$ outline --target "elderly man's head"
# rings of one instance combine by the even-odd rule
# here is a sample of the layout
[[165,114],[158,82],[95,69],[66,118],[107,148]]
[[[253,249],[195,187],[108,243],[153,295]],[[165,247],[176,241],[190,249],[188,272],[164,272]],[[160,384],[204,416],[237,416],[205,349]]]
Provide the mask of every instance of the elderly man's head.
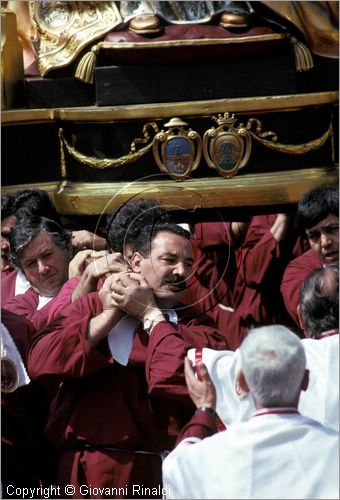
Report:
[[339,193],[337,188],[333,187],[318,187],[304,194],[298,205],[295,222],[298,229],[301,233],[305,232],[307,236],[312,250],[319,256],[321,263],[328,264],[338,264],[339,260]]
[[44,217],[31,217],[23,219],[12,229],[10,238],[11,250],[11,258],[15,265],[21,269],[34,290],[44,297],[53,297],[57,295],[61,288],[68,278],[68,267],[72,254],[70,238],[70,233],[57,223]]
[[337,266],[328,266],[314,270],[304,281],[300,293],[298,312],[301,325],[307,336],[313,338],[320,338],[322,334],[339,329],[339,270]]
[[239,376],[239,383],[242,389],[251,393],[257,408],[297,406],[301,389],[305,390],[308,385],[308,373],[306,369],[306,362],[305,353],[300,339],[292,332],[283,326],[273,325],[252,329],[240,347],[242,369]]
[[131,261],[131,265],[134,271],[140,273],[146,278],[149,285],[153,290],[158,304],[167,307],[172,307],[181,302],[186,290],[187,285],[187,281],[192,272],[193,258],[193,250],[189,232],[176,224],[162,224],[158,225],[145,227],[135,242],[133,255]]

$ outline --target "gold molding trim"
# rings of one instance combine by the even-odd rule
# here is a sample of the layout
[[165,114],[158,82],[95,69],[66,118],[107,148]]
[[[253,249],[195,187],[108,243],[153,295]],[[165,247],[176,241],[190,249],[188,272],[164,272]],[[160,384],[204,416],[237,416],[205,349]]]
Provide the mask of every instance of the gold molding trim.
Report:
[[168,119],[173,116],[208,116],[219,113],[230,112],[245,114],[253,112],[263,113],[283,111],[294,111],[305,107],[318,106],[333,104],[337,105],[339,100],[339,93],[335,91],[295,94],[224,99],[169,103],[143,104],[123,106],[85,107],[8,110],[3,111],[1,115],[2,125],[16,125],[28,123],[41,123],[49,121],[78,121],[107,122],[132,119]]
[[322,184],[333,184],[338,182],[338,171],[336,166],[301,169],[284,172],[277,172],[250,174],[237,176],[224,183],[219,178],[188,179],[179,184],[168,179],[160,180],[154,180],[155,176],[149,176],[142,181],[107,183],[73,183],[65,180],[60,186],[58,193],[53,196],[58,212],[62,215],[97,215],[110,212],[131,198],[148,198],[157,199],[169,207],[191,209],[202,208],[258,206],[265,206],[285,204],[298,202],[304,192]]
[[273,33],[271,34],[267,34],[237,37],[231,38],[208,38],[200,39],[178,40],[157,41],[152,43],[148,42],[99,42],[100,49],[114,49],[131,50],[131,48],[143,50],[147,49],[179,47],[197,45],[231,45],[243,43],[250,43],[260,41],[270,41],[284,39],[288,36],[284,33]]
[[157,199],[167,205],[177,208],[193,209],[197,208],[240,207],[272,206],[298,202],[303,193],[319,185],[326,184],[338,184],[338,169],[337,165],[333,165],[282,172],[277,172],[250,174],[237,176],[224,183],[218,178],[189,179],[180,184],[174,183],[169,179],[159,180],[153,180],[155,176],[150,176],[143,181],[106,183],[94,183],[72,182],[68,181],[33,184],[22,184],[7,186],[2,186],[2,195],[23,189],[36,187],[48,191],[61,215],[99,215],[103,213],[108,213],[130,199],[136,197]]

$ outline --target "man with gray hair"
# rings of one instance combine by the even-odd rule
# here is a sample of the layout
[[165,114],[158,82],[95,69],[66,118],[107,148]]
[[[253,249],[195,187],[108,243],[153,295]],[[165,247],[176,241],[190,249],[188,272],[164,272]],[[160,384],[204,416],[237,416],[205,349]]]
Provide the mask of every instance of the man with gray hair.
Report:
[[305,280],[301,289],[298,310],[300,324],[308,338],[302,340],[307,360],[307,364],[310,369],[310,381],[308,391],[301,394],[299,409],[303,414],[310,416],[327,426],[339,431],[339,270],[337,266],[331,265],[314,270]]
[[[191,421],[183,430],[178,440],[179,444],[163,462],[163,481],[167,491],[167,498],[222,498],[226,499],[255,498],[300,498],[339,498],[339,466],[338,433],[300,414],[297,409],[300,393],[308,387],[308,373],[304,349],[299,338],[285,327],[275,325],[254,329],[246,338],[240,347],[241,365],[237,378],[241,391],[250,392],[254,401],[256,412],[248,421],[233,424],[225,431],[216,434],[215,421],[216,391],[204,364],[196,363],[197,379],[188,357],[185,363],[185,374],[189,393],[197,409]],[[321,460],[315,460],[316,454]]]
[[[302,344],[304,348],[310,373],[308,390],[301,393],[298,409],[302,414],[338,431],[339,427],[339,317],[339,271],[337,266],[330,265],[315,270],[306,278],[301,289],[299,305],[297,313],[301,327],[307,338],[302,339]],[[197,349],[191,349],[188,353],[189,359],[194,363],[196,359],[202,359],[215,385],[217,393],[217,413],[226,426],[232,423],[248,420],[254,413],[254,402],[248,392],[243,391],[237,381],[238,372],[241,365],[240,348],[234,352],[229,350],[219,351],[204,348],[201,352]]]
[[20,294],[10,300],[4,305],[7,310],[25,317],[31,321],[36,312],[49,304],[58,294],[64,284],[68,279],[69,264],[72,257],[71,233],[56,222],[44,217],[32,216],[21,220],[11,229],[11,248],[10,253],[12,262],[23,272],[31,287],[24,294]]
[[313,270],[310,275],[305,279],[300,292],[299,304],[297,312],[298,314],[300,325],[307,337],[315,339],[325,338],[327,336],[338,334],[339,324],[339,267],[331,265]]

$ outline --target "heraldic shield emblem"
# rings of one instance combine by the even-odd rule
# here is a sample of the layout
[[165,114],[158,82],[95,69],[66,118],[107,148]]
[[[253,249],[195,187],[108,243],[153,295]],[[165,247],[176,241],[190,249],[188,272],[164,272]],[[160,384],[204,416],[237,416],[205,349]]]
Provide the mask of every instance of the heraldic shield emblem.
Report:
[[234,118],[234,114],[224,113],[224,115],[218,115],[218,117],[211,117],[220,125],[217,129],[213,127],[205,132],[203,140],[203,151],[205,159],[209,167],[218,170],[219,174],[226,178],[230,178],[237,174],[238,170],[245,166],[248,162],[251,151],[251,137],[246,128],[241,125],[237,128],[233,125],[238,121]]
[[175,180],[183,180],[190,176],[191,172],[196,169],[200,161],[202,153],[202,146],[201,139],[198,133],[190,129],[189,132],[183,128],[189,124],[178,118],[172,118],[169,122],[163,125],[169,129],[167,132],[161,131],[155,137],[153,147],[154,158],[160,170],[166,173]]

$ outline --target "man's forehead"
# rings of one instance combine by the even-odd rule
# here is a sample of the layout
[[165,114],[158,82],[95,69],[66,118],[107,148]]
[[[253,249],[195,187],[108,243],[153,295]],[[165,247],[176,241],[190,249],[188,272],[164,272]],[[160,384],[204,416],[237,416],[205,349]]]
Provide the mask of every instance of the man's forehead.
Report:
[[188,249],[192,249],[191,241],[184,236],[169,232],[170,231],[160,231],[152,241],[152,248],[160,248],[167,249],[165,248],[173,249],[187,247]]
[[56,246],[54,241],[52,237],[48,232],[44,231],[42,231],[42,232],[32,238],[32,239],[23,249],[22,254],[25,254],[25,257],[29,256],[30,253],[38,254],[46,249],[46,247]]

